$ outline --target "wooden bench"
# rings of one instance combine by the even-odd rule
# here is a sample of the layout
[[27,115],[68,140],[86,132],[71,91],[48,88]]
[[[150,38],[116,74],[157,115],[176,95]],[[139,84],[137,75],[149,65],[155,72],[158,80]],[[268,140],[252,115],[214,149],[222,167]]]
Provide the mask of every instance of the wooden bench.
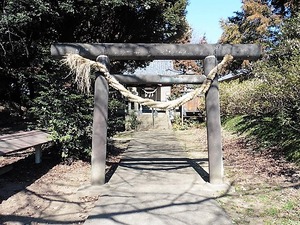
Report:
[[41,147],[42,145],[47,143],[51,141],[50,136],[49,134],[42,131],[36,130],[32,130],[34,131],[21,131],[16,133],[0,135],[0,156],[3,156],[15,153],[19,151],[24,150],[30,148],[35,148],[35,163],[41,163],[42,150]]

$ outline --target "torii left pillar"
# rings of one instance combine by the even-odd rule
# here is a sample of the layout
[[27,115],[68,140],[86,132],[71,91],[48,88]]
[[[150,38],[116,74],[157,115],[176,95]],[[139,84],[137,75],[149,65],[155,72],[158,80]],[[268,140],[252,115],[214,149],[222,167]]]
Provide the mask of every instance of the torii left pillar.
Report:
[[[106,161],[107,139],[107,131],[108,109],[108,99],[109,91],[108,84],[105,78],[100,74],[96,73],[95,85],[94,96],[94,104],[93,125],[92,144],[91,167],[91,181],[92,185],[101,185],[105,184],[105,175]],[[101,55],[95,60],[105,65],[109,69],[109,59],[106,55]]]

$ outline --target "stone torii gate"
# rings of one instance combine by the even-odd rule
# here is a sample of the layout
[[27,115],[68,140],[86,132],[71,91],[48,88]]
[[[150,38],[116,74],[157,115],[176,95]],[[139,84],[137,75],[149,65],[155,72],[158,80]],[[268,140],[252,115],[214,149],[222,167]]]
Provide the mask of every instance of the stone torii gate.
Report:
[[[217,65],[217,61],[222,58],[227,54],[231,55],[236,59],[241,59],[256,60],[262,56],[262,50],[259,45],[251,44],[237,44],[233,45],[227,44],[223,45],[217,44],[149,44],[139,43],[135,44],[127,43],[100,43],[94,44],[72,43],[58,43],[51,46],[51,55],[60,58],[70,53],[75,53],[86,58],[99,61],[109,67],[109,60],[152,60],[156,59],[187,60],[204,60],[204,74],[206,75]],[[108,100],[108,85],[106,79],[98,74],[95,81],[94,108],[92,146],[92,170],[91,181],[93,185],[101,185],[105,183],[106,145],[107,134]],[[223,183],[223,170],[222,147],[221,132],[220,111],[218,81],[216,76],[213,82],[205,97],[208,148],[209,170],[209,182],[213,184],[219,184]],[[204,82],[206,76],[187,76],[165,77],[160,75],[148,77],[135,75],[131,76],[114,75],[120,83],[131,84],[162,84],[164,85],[177,83],[186,84],[200,84]]]

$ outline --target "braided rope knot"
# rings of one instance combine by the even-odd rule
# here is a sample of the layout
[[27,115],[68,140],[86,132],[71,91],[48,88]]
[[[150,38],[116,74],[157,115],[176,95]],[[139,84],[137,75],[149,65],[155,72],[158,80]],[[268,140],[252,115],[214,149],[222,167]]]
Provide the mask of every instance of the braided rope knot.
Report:
[[217,74],[224,70],[230,63],[234,58],[230,55],[225,55],[222,61],[210,71],[205,80],[200,87],[174,100],[165,102],[155,101],[151,99],[143,98],[132,93],[126,88],[116,79],[110,74],[107,68],[104,64],[84,58],[77,54],[68,54],[62,61],[70,68],[71,72],[76,75],[75,80],[77,84],[79,89],[83,92],[89,93],[91,81],[90,74],[92,70],[100,72],[106,79],[109,85],[120,92],[120,93],[130,101],[139,103],[139,104],[154,108],[157,108],[165,110],[173,109],[184,104],[189,101],[193,99],[197,96],[203,96],[208,90]]

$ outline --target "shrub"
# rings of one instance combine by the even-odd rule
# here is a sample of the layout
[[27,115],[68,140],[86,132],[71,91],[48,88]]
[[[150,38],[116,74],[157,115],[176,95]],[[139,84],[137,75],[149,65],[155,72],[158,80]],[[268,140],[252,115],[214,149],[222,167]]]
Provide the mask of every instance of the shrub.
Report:
[[[66,80],[63,82],[57,82],[57,76],[62,76],[57,73],[50,75],[48,75],[49,79],[43,82],[47,82],[41,89],[39,96],[35,98],[34,105],[31,110],[37,122],[36,127],[48,130],[51,134],[53,139],[57,145],[63,159],[70,158],[79,159],[85,159],[89,158],[91,152],[92,134],[93,104],[94,100],[93,95],[81,94],[70,80]],[[110,93],[109,106],[108,131],[108,137],[112,136],[119,131],[124,130],[124,110],[125,106],[118,94],[114,91]]]
[[[300,68],[300,15],[293,17],[284,21],[278,40],[272,47],[265,58],[256,64],[254,70],[256,76],[254,79],[241,82],[236,81],[221,85],[221,104],[223,115],[230,116],[241,115],[245,115],[239,125],[239,131],[246,131],[258,139],[260,143],[268,147],[273,146],[283,151],[287,158],[300,164],[300,102],[299,98],[300,94],[300,78],[299,74]],[[242,130],[240,124],[243,123]]]

